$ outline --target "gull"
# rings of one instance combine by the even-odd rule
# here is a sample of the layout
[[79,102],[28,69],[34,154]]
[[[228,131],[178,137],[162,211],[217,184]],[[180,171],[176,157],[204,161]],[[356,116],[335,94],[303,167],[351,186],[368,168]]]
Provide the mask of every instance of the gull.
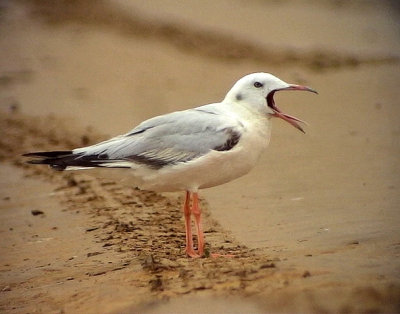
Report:
[[[186,195],[183,208],[185,222],[186,244],[185,252],[190,257],[197,258],[205,255],[205,243],[198,192],[203,189],[221,185],[244,175],[252,169],[269,142],[271,134],[271,117],[281,118],[304,133],[300,124],[304,121],[284,113],[275,105],[274,94],[279,91],[304,91],[318,93],[309,87],[287,83],[269,73],[252,73],[243,77],[236,82],[220,103],[213,103],[190,109],[154,117],[141,123],[126,134],[120,135],[94,145],[63,151],[31,152],[23,155],[32,158],[27,163],[36,164],[45,164],[58,171],[100,168],[111,170],[119,169],[132,178],[135,186],[143,189],[164,192],[185,191]],[[192,214],[197,232],[197,251],[194,246],[191,223]]]

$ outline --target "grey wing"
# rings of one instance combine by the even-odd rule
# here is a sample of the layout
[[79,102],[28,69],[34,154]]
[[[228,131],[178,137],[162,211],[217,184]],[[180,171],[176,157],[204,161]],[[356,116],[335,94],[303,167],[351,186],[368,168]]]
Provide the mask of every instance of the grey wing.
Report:
[[146,165],[156,169],[169,165],[190,161],[206,154],[212,150],[223,151],[230,150],[239,142],[243,126],[235,119],[213,112],[192,109],[173,113],[153,118],[142,123],[127,134],[112,139],[89,147],[74,150],[74,153],[81,154],[85,160],[90,156],[91,159],[97,159],[101,166],[121,166],[122,162],[132,162]]

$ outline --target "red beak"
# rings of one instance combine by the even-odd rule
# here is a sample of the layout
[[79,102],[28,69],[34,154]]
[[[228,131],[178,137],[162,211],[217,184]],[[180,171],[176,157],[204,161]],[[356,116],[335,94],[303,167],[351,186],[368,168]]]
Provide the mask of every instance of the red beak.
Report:
[[298,122],[307,124],[307,123],[293,116],[291,116],[282,112],[276,105],[273,97],[276,91],[285,90],[296,90],[314,92],[312,93],[318,94],[316,91],[308,87],[304,86],[291,84],[288,87],[274,90],[269,93],[267,97],[267,103],[270,108],[275,112],[272,116],[280,118],[286,121],[298,129],[302,132],[305,133],[305,132]]

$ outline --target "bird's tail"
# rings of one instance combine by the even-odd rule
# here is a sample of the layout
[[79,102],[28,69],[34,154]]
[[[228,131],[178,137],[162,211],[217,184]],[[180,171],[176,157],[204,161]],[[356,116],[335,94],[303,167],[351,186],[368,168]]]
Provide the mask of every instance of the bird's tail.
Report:
[[48,152],[35,152],[23,154],[23,156],[28,157],[32,157],[33,159],[27,161],[27,163],[32,164],[42,164],[49,165],[52,169],[60,171],[67,170],[89,169],[96,167],[110,167],[121,168],[121,165],[115,164],[116,160],[106,160],[102,159],[97,155],[86,155],[82,153],[75,153],[72,151],[50,151]]
[[32,164],[43,164],[48,165],[55,170],[62,171],[67,169],[67,167],[75,167],[79,165],[81,167],[86,167],[88,166],[87,162],[82,161],[84,160],[79,160],[80,156],[73,153],[73,151],[50,151],[46,152],[35,152],[23,154],[23,156],[28,157],[35,158],[27,161],[27,163]]

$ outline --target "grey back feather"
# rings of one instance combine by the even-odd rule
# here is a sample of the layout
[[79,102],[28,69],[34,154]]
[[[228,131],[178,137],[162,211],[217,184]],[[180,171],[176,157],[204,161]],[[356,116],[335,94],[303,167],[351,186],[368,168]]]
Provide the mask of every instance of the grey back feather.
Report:
[[107,160],[111,162],[124,160],[142,163],[154,168],[159,168],[169,164],[173,164],[190,161],[207,153],[211,150],[228,150],[235,146],[239,140],[243,126],[235,119],[219,115],[215,104],[188,110],[175,112],[150,119],[145,121],[126,134],[92,146],[74,150],[74,153],[80,153],[84,155],[96,156],[103,161]]

